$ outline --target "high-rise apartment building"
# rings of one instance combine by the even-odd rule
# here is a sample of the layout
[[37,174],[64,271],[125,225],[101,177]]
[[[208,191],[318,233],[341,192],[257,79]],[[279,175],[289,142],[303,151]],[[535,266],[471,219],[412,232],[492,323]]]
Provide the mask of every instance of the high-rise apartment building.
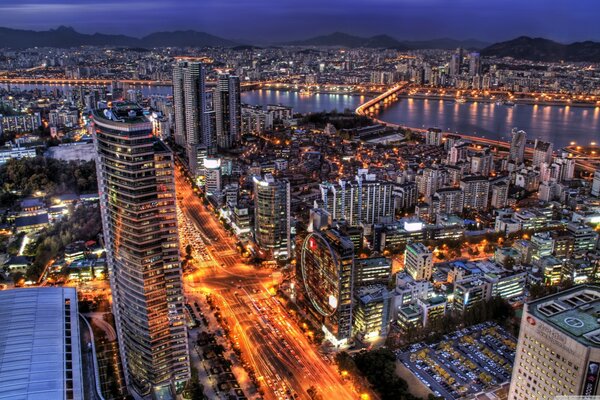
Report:
[[194,175],[198,175],[198,169],[203,167],[198,162],[197,152],[199,146],[205,147],[209,154],[213,154],[214,144],[210,134],[210,123],[206,105],[205,80],[205,70],[203,64],[198,62],[178,61],[173,69],[173,95],[175,119],[175,142],[186,149],[186,153],[190,170]]
[[255,234],[256,243],[264,250],[271,252],[274,257],[280,257],[287,258],[291,256],[291,244],[290,184],[287,179],[280,179],[276,180],[271,174],[267,174],[262,178],[254,178]]
[[432,208],[432,212],[434,215],[441,214],[461,214],[463,210],[463,194],[461,188],[441,188],[433,195],[431,204]]
[[341,181],[337,184],[327,183],[320,185],[321,195],[325,208],[332,216],[333,220],[345,220],[351,225],[370,225],[381,221],[394,215],[394,207],[393,196],[394,186],[393,182],[379,181],[372,175],[359,173],[356,177],[354,181]]
[[172,152],[152,134],[152,124],[144,115],[141,107],[130,103],[113,103],[112,108],[94,111],[92,118],[97,157],[96,161],[104,235],[117,332],[126,381],[132,395],[137,398],[149,398],[172,388],[181,389],[190,376],[190,369],[186,330],[183,312],[183,292],[175,205],[174,168]]
[[540,140],[536,140],[535,142],[533,154],[533,163],[532,161],[533,166],[540,167],[544,163],[549,163],[552,161],[553,145],[551,142],[545,142]]
[[491,208],[505,208],[508,202],[509,184],[505,181],[499,181],[491,184]]
[[488,147],[484,149],[476,152],[471,156],[471,174],[478,175],[489,176],[493,169],[493,155]]
[[598,318],[600,311],[600,287],[581,285],[559,293],[536,300],[525,305],[523,313],[508,399],[513,400],[532,399],[530,400],[554,399],[560,396],[589,396],[594,397],[599,394],[598,385],[600,370],[600,324]]
[[216,121],[216,138],[218,148],[224,150],[231,149],[240,140],[241,130],[241,111],[240,88],[240,82],[239,77],[224,74],[219,76],[216,87],[214,91],[213,99]]
[[487,177],[483,176],[469,176],[464,178],[460,182],[460,187],[463,192],[463,205],[465,209],[482,210],[488,210],[488,202],[490,183]]
[[518,165],[524,161],[525,148],[526,144],[526,132],[522,130],[518,130],[517,128],[513,128],[511,132],[511,140],[509,156],[509,160],[516,162]]
[[426,142],[427,145],[440,146],[442,145],[443,138],[443,134],[441,130],[442,129],[434,128],[429,128],[427,132],[424,133]]
[[417,242],[413,243],[410,243],[406,246],[404,264],[404,269],[414,280],[430,280],[433,272],[433,254],[424,244]]

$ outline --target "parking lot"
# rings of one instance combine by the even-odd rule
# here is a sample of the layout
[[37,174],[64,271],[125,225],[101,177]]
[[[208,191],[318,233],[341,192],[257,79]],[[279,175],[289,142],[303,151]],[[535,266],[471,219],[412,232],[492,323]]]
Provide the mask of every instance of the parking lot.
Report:
[[444,336],[443,340],[437,343],[429,345],[420,343],[411,345],[404,349],[397,351],[397,358],[412,373],[418,378],[421,383],[432,391],[434,395],[449,399],[458,399],[472,396],[489,390],[510,380],[516,347],[516,339],[501,327],[494,323],[486,322]]

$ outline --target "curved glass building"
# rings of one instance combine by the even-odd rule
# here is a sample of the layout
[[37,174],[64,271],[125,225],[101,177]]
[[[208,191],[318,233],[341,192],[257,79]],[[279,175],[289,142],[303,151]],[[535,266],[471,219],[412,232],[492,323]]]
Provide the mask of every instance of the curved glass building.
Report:
[[343,236],[337,230],[330,229],[308,234],[304,240],[301,252],[301,270],[305,293],[311,305],[321,318],[322,328],[328,340],[337,345],[343,345],[352,333],[352,303],[354,268],[354,246],[348,237]]
[[181,389],[190,376],[189,355],[183,313],[183,296],[176,214],[172,152],[152,134],[152,127],[139,106],[129,103],[118,103],[107,109],[95,110],[93,116],[94,140],[97,152],[97,170],[104,234],[113,300],[113,305],[122,360],[128,387],[135,398],[148,398],[159,396],[166,391]]

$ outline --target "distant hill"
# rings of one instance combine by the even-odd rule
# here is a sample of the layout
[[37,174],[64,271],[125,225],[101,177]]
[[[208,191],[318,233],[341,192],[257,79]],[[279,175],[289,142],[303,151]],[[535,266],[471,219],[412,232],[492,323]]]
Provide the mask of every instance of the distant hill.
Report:
[[230,47],[238,45],[238,43],[202,32],[193,31],[155,32],[140,39],[123,35],[111,35],[96,33],[91,35],[77,32],[73,28],[62,26],[58,28],[45,31],[36,31],[5,28],[0,28],[0,47],[18,48],[41,47],[51,47],[64,48],[88,45],[93,46],[109,46],[142,48],[155,47]]
[[422,49],[454,49],[460,47],[468,49],[480,49],[489,45],[489,43],[472,39],[466,40],[458,40],[447,38],[419,41],[401,41],[388,35],[378,35],[366,38],[352,35],[341,32],[335,32],[328,35],[319,36],[303,40],[281,43],[283,45],[306,46],[318,46],[343,47],[354,48],[358,47],[373,48],[388,48],[401,50]]
[[163,32],[152,33],[140,39],[145,46],[158,47],[232,47],[240,44],[226,39],[225,39],[203,32],[199,32],[191,30],[185,31]]
[[490,45],[490,43],[481,41],[474,39],[459,40],[448,38],[441,38],[439,39],[435,39],[419,41],[403,41],[402,43],[411,48],[416,49],[453,49],[460,48],[476,50],[482,49]]
[[406,49],[398,40],[386,35],[379,35],[368,38],[359,37],[340,32],[335,32],[331,34],[315,37],[304,40],[282,43],[282,45],[305,46],[321,46],[342,47],[355,48],[359,47],[376,48],[389,48]]
[[494,44],[482,50],[481,55],[491,57],[510,57],[535,61],[560,61],[583,62],[600,62],[600,43],[591,41],[579,42],[568,44],[563,44],[542,38],[534,38],[522,36],[515,39]]

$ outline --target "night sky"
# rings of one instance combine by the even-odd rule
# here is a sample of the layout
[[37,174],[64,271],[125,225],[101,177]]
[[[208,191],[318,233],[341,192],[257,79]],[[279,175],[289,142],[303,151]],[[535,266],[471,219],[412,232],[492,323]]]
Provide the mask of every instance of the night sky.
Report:
[[0,0],[0,26],[24,29],[43,30],[61,25],[71,26],[82,32],[120,33],[138,36],[161,30],[193,29],[244,42],[274,42],[304,38],[339,31],[364,36],[386,33],[400,39],[428,39],[446,37],[461,39],[473,38],[488,41],[506,40],[520,35],[541,36],[564,42],[583,40],[600,40],[600,0],[287,0],[22,0]]

